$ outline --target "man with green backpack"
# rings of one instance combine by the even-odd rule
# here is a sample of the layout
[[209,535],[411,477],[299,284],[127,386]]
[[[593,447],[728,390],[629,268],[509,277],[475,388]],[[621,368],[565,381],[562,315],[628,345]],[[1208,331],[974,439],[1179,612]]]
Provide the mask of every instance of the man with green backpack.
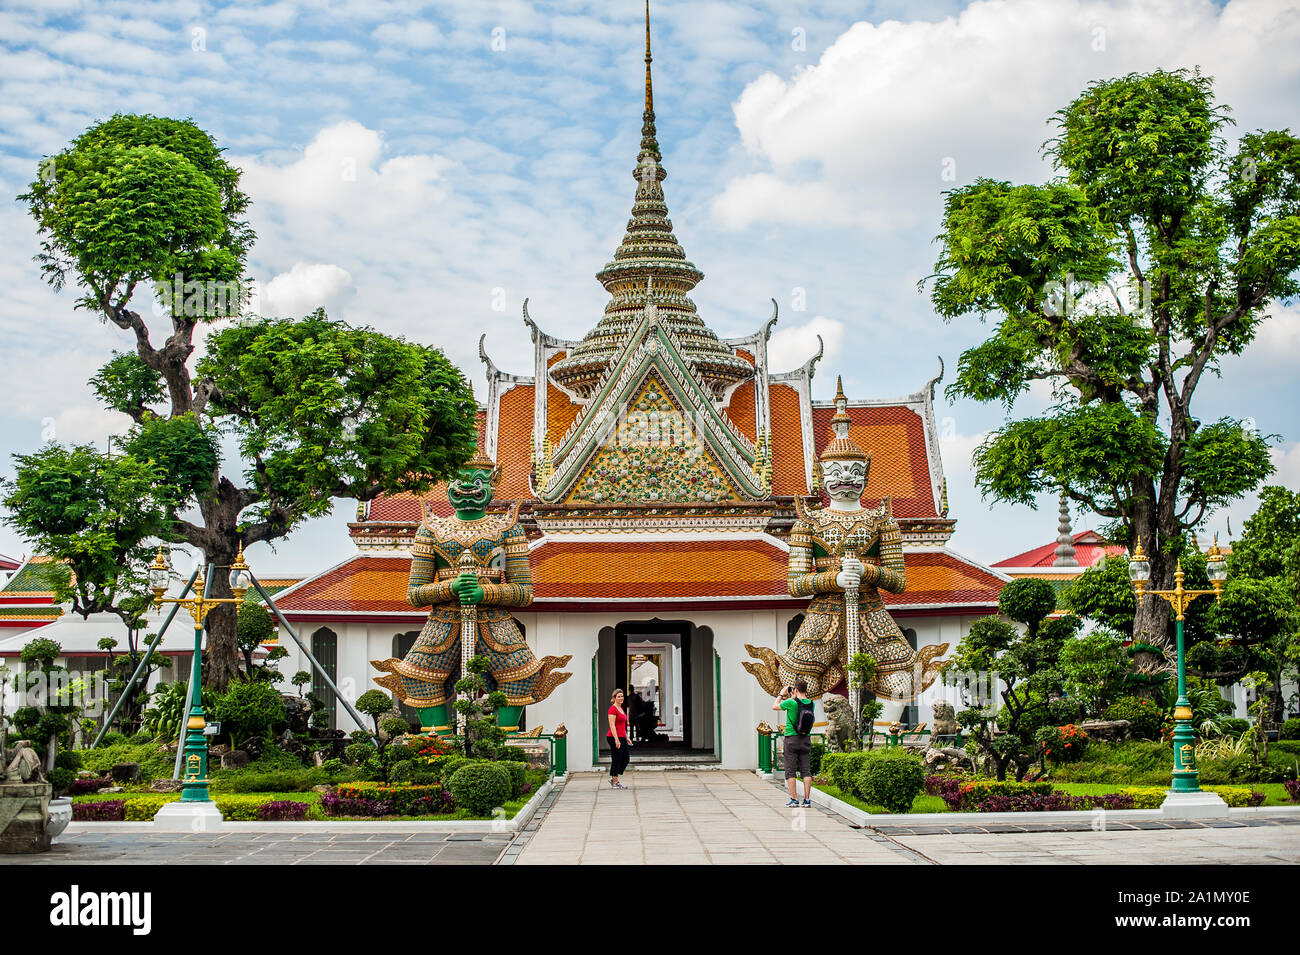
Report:
[[790,797],[787,807],[796,807],[800,805],[796,796],[797,778],[802,777],[804,788],[803,807],[811,807],[811,735],[815,721],[813,701],[807,697],[808,688],[805,679],[799,678],[792,687],[788,685],[783,688],[780,696],[774,700],[772,709],[785,711],[785,723],[782,747],[786,781]]

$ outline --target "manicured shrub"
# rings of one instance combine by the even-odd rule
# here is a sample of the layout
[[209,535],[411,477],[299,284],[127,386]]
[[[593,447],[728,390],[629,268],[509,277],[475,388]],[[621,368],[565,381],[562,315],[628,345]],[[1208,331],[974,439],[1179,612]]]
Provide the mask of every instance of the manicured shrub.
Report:
[[1035,735],[1046,757],[1054,763],[1076,762],[1082,758],[1089,740],[1088,734],[1073,723],[1062,726],[1050,726],[1039,729]]
[[867,757],[853,779],[854,793],[870,804],[882,806],[891,812],[904,813],[909,811],[915,798],[921,792],[925,778],[924,767],[920,756],[900,748],[862,754]]
[[1262,805],[1267,798],[1266,794],[1246,786],[1202,786],[1205,790],[1217,793],[1231,808],[1256,807]]
[[66,791],[69,796],[78,796],[97,792],[111,784],[111,779],[98,777],[74,779]]
[[517,798],[523,794],[525,787],[528,783],[527,776],[527,768],[525,764],[514,760],[501,760],[498,764],[509,773],[511,780],[511,798]]
[[523,763],[527,763],[529,756],[528,752],[522,748],[517,746],[503,746],[500,758],[503,760],[515,761]]
[[813,776],[820,775],[821,769],[822,761],[827,752],[827,748],[825,742],[813,741],[811,745],[810,762],[810,770]]
[[361,742],[354,742],[345,747],[344,753],[346,760],[350,763],[357,765],[362,764],[373,755],[375,751],[373,747],[367,743]]
[[267,736],[286,723],[287,715],[282,696],[274,686],[264,681],[252,682],[239,681],[231,684],[225,693],[217,699],[212,718],[219,720],[235,745],[249,739]]
[[1028,783],[1009,781],[998,782],[994,781],[979,780],[962,782],[939,793],[952,811],[981,811],[981,807],[988,801],[1002,797],[1010,797],[1013,802],[1019,799],[1024,802],[1028,796],[1048,797],[1055,789],[1050,782]]
[[1279,731],[1279,740],[1300,740],[1300,717],[1295,717],[1286,720],[1282,725]]
[[883,751],[861,751],[846,753],[827,753],[823,756],[820,775],[827,779],[832,785],[846,793],[854,793],[855,778],[865,765],[865,761],[874,753],[879,753]]
[[82,768],[83,761],[82,752],[77,750],[69,749],[60,749],[56,756],[55,763],[56,768],[71,770],[74,774]]
[[1160,807],[1167,795],[1167,790],[1160,787],[1126,787],[1120,792],[1132,797],[1134,801],[1133,808],[1142,809],[1155,809]]
[[115,731],[106,732],[100,742],[100,746],[111,746],[121,744],[128,742],[128,738],[123,733]]
[[469,757],[459,756],[447,758],[441,765],[441,774],[440,778],[443,785],[449,788],[450,778],[458,769],[473,762]]
[[376,782],[358,782],[339,785],[333,792],[323,794],[321,798],[322,811],[328,816],[357,816],[370,817],[394,815],[434,815],[447,812],[453,808],[442,786],[388,785]]
[[1244,718],[1236,718],[1231,717],[1222,719],[1221,724],[1223,731],[1226,735],[1237,737],[1249,730],[1251,725],[1249,720]]
[[74,802],[72,806],[72,817],[74,821],[125,821],[125,799],[78,802]]
[[272,800],[257,807],[256,815],[259,820],[301,820],[305,818],[310,807],[308,803],[288,800]]
[[70,786],[76,778],[74,770],[57,766],[48,772],[48,779],[56,796],[66,794]]
[[1153,740],[1158,739],[1164,718],[1160,708],[1152,701],[1137,697],[1130,696],[1119,699],[1106,708],[1104,715],[1105,720],[1128,720],[1130,724],[1130,732],[1135,738]]
[[129,797],[125,802],[125,821],[134,822],[144,822],[151,821],[156,813],[164,804],[179,800],[181,794],[143,794]]
[[414,777],[416,774],[416,767],[414,762],[410,759],[405,759],[392,764],[389,769],[389,781],[395,784],[400,783],[409,783],[414,782]]
[[1294,802],[1300,802],[1300,780],[1285,780],[1283,784],[1290,798]]
[[341,759],[333,758],[323,760],[320,768],[324,770],[329,775],[333,776],[344,771],[348,768]]
[[509,797],[511,792],[511,775],[501,764],[493,762],[473,762],[457,768],[450,778],[450,788],[456,805],[475,815],[486,816],[495,808],[502,805]]

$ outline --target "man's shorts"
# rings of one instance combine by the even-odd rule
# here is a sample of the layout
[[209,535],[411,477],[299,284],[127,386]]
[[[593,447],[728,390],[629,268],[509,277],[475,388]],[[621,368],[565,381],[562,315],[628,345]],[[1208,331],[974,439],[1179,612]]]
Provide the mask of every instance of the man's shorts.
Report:
[[811,760],[811,737],[806,735],[794,735],[783,737],[783,757],[786,779],[802,778],[811,776],[810,764]]

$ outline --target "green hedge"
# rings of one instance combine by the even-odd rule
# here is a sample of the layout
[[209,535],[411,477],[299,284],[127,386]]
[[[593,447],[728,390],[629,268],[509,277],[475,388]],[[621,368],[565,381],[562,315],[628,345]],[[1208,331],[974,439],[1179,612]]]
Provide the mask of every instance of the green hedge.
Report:
[[512,779],[510,772],[499,762],[472,762],[458,768],[451,776],[449,786],[457,807],[477,815],[488,815],[511,797]]
[[892,812],[903,813],[909,811],[915,798],[923,789],[925,777],[924,765],[920,756],[900,748],[868,752],[862,766],[853,777],[854,791],[868,803],[882,806]]

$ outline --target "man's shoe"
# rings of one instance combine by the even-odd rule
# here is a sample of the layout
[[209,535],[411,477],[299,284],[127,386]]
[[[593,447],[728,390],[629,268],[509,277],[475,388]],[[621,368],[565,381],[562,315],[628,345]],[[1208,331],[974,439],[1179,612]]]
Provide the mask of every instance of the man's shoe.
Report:
[[798,807],[799,804],[797,799],[793,798],[792,797],[786,805],[787,808],[791,808]]
[[811,807],[811,801],[808,799],[804,799],[802,803],[802,807]]

